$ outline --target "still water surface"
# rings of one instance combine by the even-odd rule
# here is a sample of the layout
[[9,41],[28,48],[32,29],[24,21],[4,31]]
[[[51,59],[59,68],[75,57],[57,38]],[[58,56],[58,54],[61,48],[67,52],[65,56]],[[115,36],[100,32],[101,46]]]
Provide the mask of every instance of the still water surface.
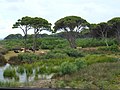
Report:
[[[19,82],[24,82],[33,81],[35,77],[34,73],[35,75],[35,70],[33,70],[33,75],[30,76],[28,80],[26,74],[27,73],[25,73],[21,75],[17,73],[19,77]],[[6,68],[10,67],[10,64],[7,63],[5,66],[0,67],[0,81],[3,82],[10,81],[14,81],[14,79],[12,79],[4,78],[3,73]],[[41,79],[52,79],[50,78],[54,75],[52,74],[50,75],[38,75],[38,78]],[[17,67],[13,67],[16,69],[17,69]]]

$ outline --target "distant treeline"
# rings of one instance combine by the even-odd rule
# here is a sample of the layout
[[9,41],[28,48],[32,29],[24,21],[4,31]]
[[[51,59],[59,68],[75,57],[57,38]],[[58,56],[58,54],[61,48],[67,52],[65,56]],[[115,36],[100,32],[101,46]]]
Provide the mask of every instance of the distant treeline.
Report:
[[[59,32],[61,33],[49,34],[51,35],[45,34],[37,34],[36,37],[37,38],[52,37],[54,37],[65,38],[63,34],[65,32]],[[3,39],[5,40],[12,39],[23,39],[25,37],[20,34],[11,34],[7,36]],[[79,32],[77,37],[80,38],[85,38],[89,37],[89,38],[93,36],[89,33],[80,34]],[[33,38],[33,35],[35,34],[28,34],[27,38],[28,37],[29,38]]]

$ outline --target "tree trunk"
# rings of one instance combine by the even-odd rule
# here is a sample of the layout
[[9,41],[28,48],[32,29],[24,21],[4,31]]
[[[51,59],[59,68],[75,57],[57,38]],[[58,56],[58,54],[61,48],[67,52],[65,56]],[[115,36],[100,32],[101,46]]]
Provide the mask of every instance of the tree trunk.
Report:
[[68,39],[70,46],[70,47],[75,49],[76,47],[75,39],[72,37],[70,39],[69,37],[69,41]]
[[27,44],[27,34],[25,34],[24,39],[24,52],[26,52]]
[[120,43],[120,30],[117,30],[117,36],[116,34],[117,38],[118,43]]
[[76,36],[75,38],[74,32],[66,32],[66,38],[68,41],[70,45],[70,47],[75,49],[76,47],[77,46],[75,40],[76,42]]
[[105,40],[105,43],[107,47],[109,46],[107,40],[107,38],[103,39]]
[[33,51],[35,54],[36,46],[36,32],[34,28],[34,30],[33,41]]
[[107,32],[103,33],[105,32],[101,32],[102,36],[103,39],[107,47],[109,46],[107,40]]

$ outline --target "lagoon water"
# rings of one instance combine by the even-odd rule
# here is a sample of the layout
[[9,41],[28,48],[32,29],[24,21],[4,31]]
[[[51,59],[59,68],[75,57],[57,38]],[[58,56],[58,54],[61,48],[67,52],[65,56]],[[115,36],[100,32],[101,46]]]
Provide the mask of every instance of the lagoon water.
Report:
[[4,82],[5,81],[9,81],[9,79],[5,79],[3,75],[4,70],[11,65],[7,63],[5,66],[0,67],[0,81]]
[[[28,80],[27,79],[26,73],[25,73],[21,75],[17,73],[17,74],[19,77],[19,82],[25,82],[34,81],[35,74],[34,76],[35,72],[35,70],[33,70],[33,75],[30,76]],[[13,79],[4,78],[3,73],[6,68],[10,67],[10,64],[7,63],[5,66],[0,67],[0,82],[13,81],[15,80]],[[50,75],[38,75],[38,78],[41,79],[52,79],[50,78],[54,75],[52,74]],[[13,67],[16,69],[17,69],[17,67]]]
[[4,81],[3,73],[4,69],[4,67],[0,67],[0,81]]

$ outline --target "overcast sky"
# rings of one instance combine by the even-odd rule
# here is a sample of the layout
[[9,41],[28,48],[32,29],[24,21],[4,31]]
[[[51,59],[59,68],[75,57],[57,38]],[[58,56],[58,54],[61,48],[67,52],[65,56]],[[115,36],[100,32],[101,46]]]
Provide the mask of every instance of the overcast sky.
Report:
[[[12,25],[19,19],[20,19],[25,16],[35,17],[39,17],[43,18],[47,20],[54,25],[54,21],[55,23],[57,20],[66,16],[75,15],[75,16],[79,16],[91,23],[96,23],[105,22],[113,18],[114,17],[120,17],[120,0],[0,0],[0,38],[3,38],[10,34],[14,34],[18,33],[23,34],[22,30],[18,29],[12,29]],[[29,33],[31,33],[30,31]]]

